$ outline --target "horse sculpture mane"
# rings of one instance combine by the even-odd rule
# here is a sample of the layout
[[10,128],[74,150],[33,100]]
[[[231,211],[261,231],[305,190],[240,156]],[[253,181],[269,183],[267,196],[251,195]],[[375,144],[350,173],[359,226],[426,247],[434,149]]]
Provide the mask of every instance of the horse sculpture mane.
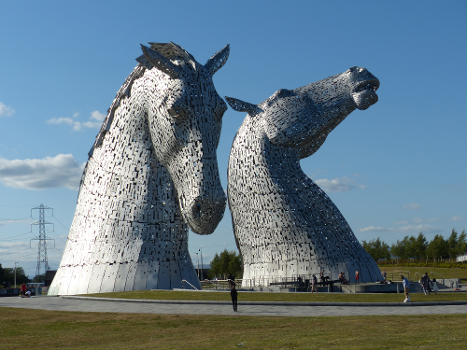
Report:
[[187,287],[184,281],[194,286],[200,286],[188,252],[188,226],[198,234],[211,234],[224,214],[226,198],[219,181],[216,153],[221,127],[221,118],[227,106],[214,89],[212,75],[226,62],[229,51],[228,46],[210,58],[205,65],[201,65],[186,51],[174,43],[151,43],[150,47],[142,46],[143,55],[137,58],[138,64],[117,92],[89,154],[89,158],[82,176],[75,214],[59,269],[49,289],[49,295],[61,295],[158,288],[165,289]]
[[331,131],[350,113],[357,108],[366,109],[378,100],[375,91],[379,86],[378,80],[364,68],[353,67],[344,73],[292,90],[280,89],[264,102],[257,105],[226,97],[232,108],[248,113],[233,142],[228,167],[228,198],[236,241],[244,262],[243,287],[268,286],[272,282],[278,282],[293,278],[311,279],[312,274],[324,273],[334,279],[342,272],[353,279],[355,271],[359,271],[360,281],[374,281],[382,279],[375,261],[362,248],[345,219],[327,195],[301,171],[299,161],[317,151]]
[[[136,67],[119,89],[111,105],[108,110],[107,115],[96,138],[95,142],[89,153],[89,157],[91,157],[95,147],[99,147],[101,144],[106,132],[108,131],[113,120],[115,110],[120,104],[121,99],[124,97],[129,97],[133,82],[144,74],[145,70],[153,68],[153,64],[143,55],[137,58],[141,64]],[[176,44],[172,42],[168,43],[149,43],[152,50],[156,51],[164,57],[168,59],[182,59],[186,64],[189,62],[195,64],[197,63],[193,56]]]

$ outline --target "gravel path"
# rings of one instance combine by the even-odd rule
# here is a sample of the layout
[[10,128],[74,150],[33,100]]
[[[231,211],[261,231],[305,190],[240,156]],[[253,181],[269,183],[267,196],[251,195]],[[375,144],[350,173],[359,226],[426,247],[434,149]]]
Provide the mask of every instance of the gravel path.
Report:
[[290,303],[264,302],[260,303],[250,302],[240,302],[238,312],[234,313],[230,304],[226,302],[169,301],[139,300],[134,301],[76,297],[39,297],[35,298],[3,297],[0,301],[0,307],[9,307],[64,311],[101,312],[170,314],[223,315],[270,316],[349,316],[372,315],[409,315],[432,314],[467,314],[467,304],[416,303],[410,304],[387,304],[379,303],[375,306],[374,304],[332,304]]

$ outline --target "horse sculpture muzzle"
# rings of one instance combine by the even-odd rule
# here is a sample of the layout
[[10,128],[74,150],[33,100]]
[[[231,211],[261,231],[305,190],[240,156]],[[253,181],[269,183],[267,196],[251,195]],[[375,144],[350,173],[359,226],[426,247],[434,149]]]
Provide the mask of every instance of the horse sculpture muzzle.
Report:
[[[206,152],[212,156],[204,156],[194,163],[192,167],[186,167],[182,170],[178,166],[184,162],[173,162],[168,167],[169,171],[172,175],[179,202],[181,214],[186,222],[193,231],[198,234],[211,234],[215,229],[222,218],[225,210],[226,202],[226,196],[220,182],[219,173],[217,165],[217,157],[211,155],[215,152]],[[199,153],[204,154],[203,147],[200,147]],[[194,152],[190,154],[198,154]]]
[[196,198],[189,204],[189,208],[184,215],[193,231],[199,234],[209,234],[213,232],[221,219],[222,219],[226,204],[226,197],[223,191],[222,191],[213,198],[209,196],[200,196]]
[[380,84],[378,79],[366,69],[357,67],[352,67],[350,70],[353,75],[352,83],[353,87],[351,93],[351,95],[358,109],[362,110],[366,109],[378,101],[378,97],[376,91],[379,87]]

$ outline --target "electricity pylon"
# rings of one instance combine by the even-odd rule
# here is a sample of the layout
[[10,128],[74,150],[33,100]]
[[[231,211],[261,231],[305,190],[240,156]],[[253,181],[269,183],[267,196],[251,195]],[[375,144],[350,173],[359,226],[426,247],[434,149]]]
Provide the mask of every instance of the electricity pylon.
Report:
[[53,240],[55,246],[55,240],[47,238],[46,225],[52,225],[53,228],[53,223],[47,222],[45,220],[45,214],[46,210],[52,211],[53,216],[53,208],[47,207],[41,203],[39,206],[31,209],[31,217],[33,217],[33,210],[38,210],[39,214],[38,221],[31,223],[31,229],[33,225],[39,227],[39,234],[37,237],[30,240],[30,247],[31,245],[31,241],[36,240],[38,241],[38,249],[36,271],[36,276],[40,275],[41,269],[41,265],[45,266],[44,267],[44,274],[49,269],[47,253],[47,240]]

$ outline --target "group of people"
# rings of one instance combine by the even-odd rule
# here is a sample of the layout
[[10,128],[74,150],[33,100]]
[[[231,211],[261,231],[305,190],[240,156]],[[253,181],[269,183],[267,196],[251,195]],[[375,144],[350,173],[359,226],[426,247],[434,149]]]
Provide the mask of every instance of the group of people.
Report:
[[436,279],[431,280],[429,277],[427,272],[425,272],[424,277],[423,275],[419,282],[425,295],[428,295],[432,293],[430,292],[435,292],[435,294],[438,290]]
[[348,282],[346,278],[345,279],[345,274],[344,272],[340,272],[338,275],[338,279],[341,284],[348,284]]
[[[436,292],[438,289],[435,278],[432,282],[430,279],[426,271],[424,275],[419,282],[421,284],[424,294],[427,295],[431,293],[432,291]],[[229,276],[228,282],[229,282],[230,291],[232,302],[233,310],[237,313],[237,295],[236,284],[233,276]],[[409,289],[409,280],[402,274],[400,275],[404,292],[405,299],[402,301],[405,303],[410,302]],[[311,279],[311,293],[317,292],[318,278],[314,273]],[[347,284],[348,282],[345,278],[345,274],[341,271],[338,276],[338,280],[343,284]],[[323,285],[326,284],[329,279],[329,276],[324,276],[324,272],[320,272],[320,280]],[[355,280],[357,284],[359,281],[359,272],[358,269],[355,273]],[[384,271],[383,276],[384,282],[386,282],[387,275]],[[21,288],[23,294],[23,285],[26,289],[26,286],[23,284]]]
[[[438,290],[436,279],[430,280],[430,279],[427,272],[425,272],[425,273],[419,281],[420,284],[425,295],[429,295],[431,292],[435,292],[435,294]],[[409,292],[409,282],[407,278],[403,275],[401,275],[401,278],[404,291],[405,298],[403,302],[406,303],[410,301]]]
[[[320,283],[320,284],[324,286],[324,285],[332,283],[332,282],[329,276],[325,276],[323,271],[321,271],[319,275]],[[310,290],[313,294],[313,292],[317,292],[318,280],[317,276],[314,274],[312,274],[311,283],[311,288]],[[340,272],[338,275],[338,281],[342,284],[348,284],[349,282],[346,278],[344,272]],[[359,284],[359,272],[357,269],[355,272],[355,282]]]
[[30,297],[31,295],[31,291],[27,289],[27,288],[26,284],[23,283],[20,288],[20,296],[23,297]]

